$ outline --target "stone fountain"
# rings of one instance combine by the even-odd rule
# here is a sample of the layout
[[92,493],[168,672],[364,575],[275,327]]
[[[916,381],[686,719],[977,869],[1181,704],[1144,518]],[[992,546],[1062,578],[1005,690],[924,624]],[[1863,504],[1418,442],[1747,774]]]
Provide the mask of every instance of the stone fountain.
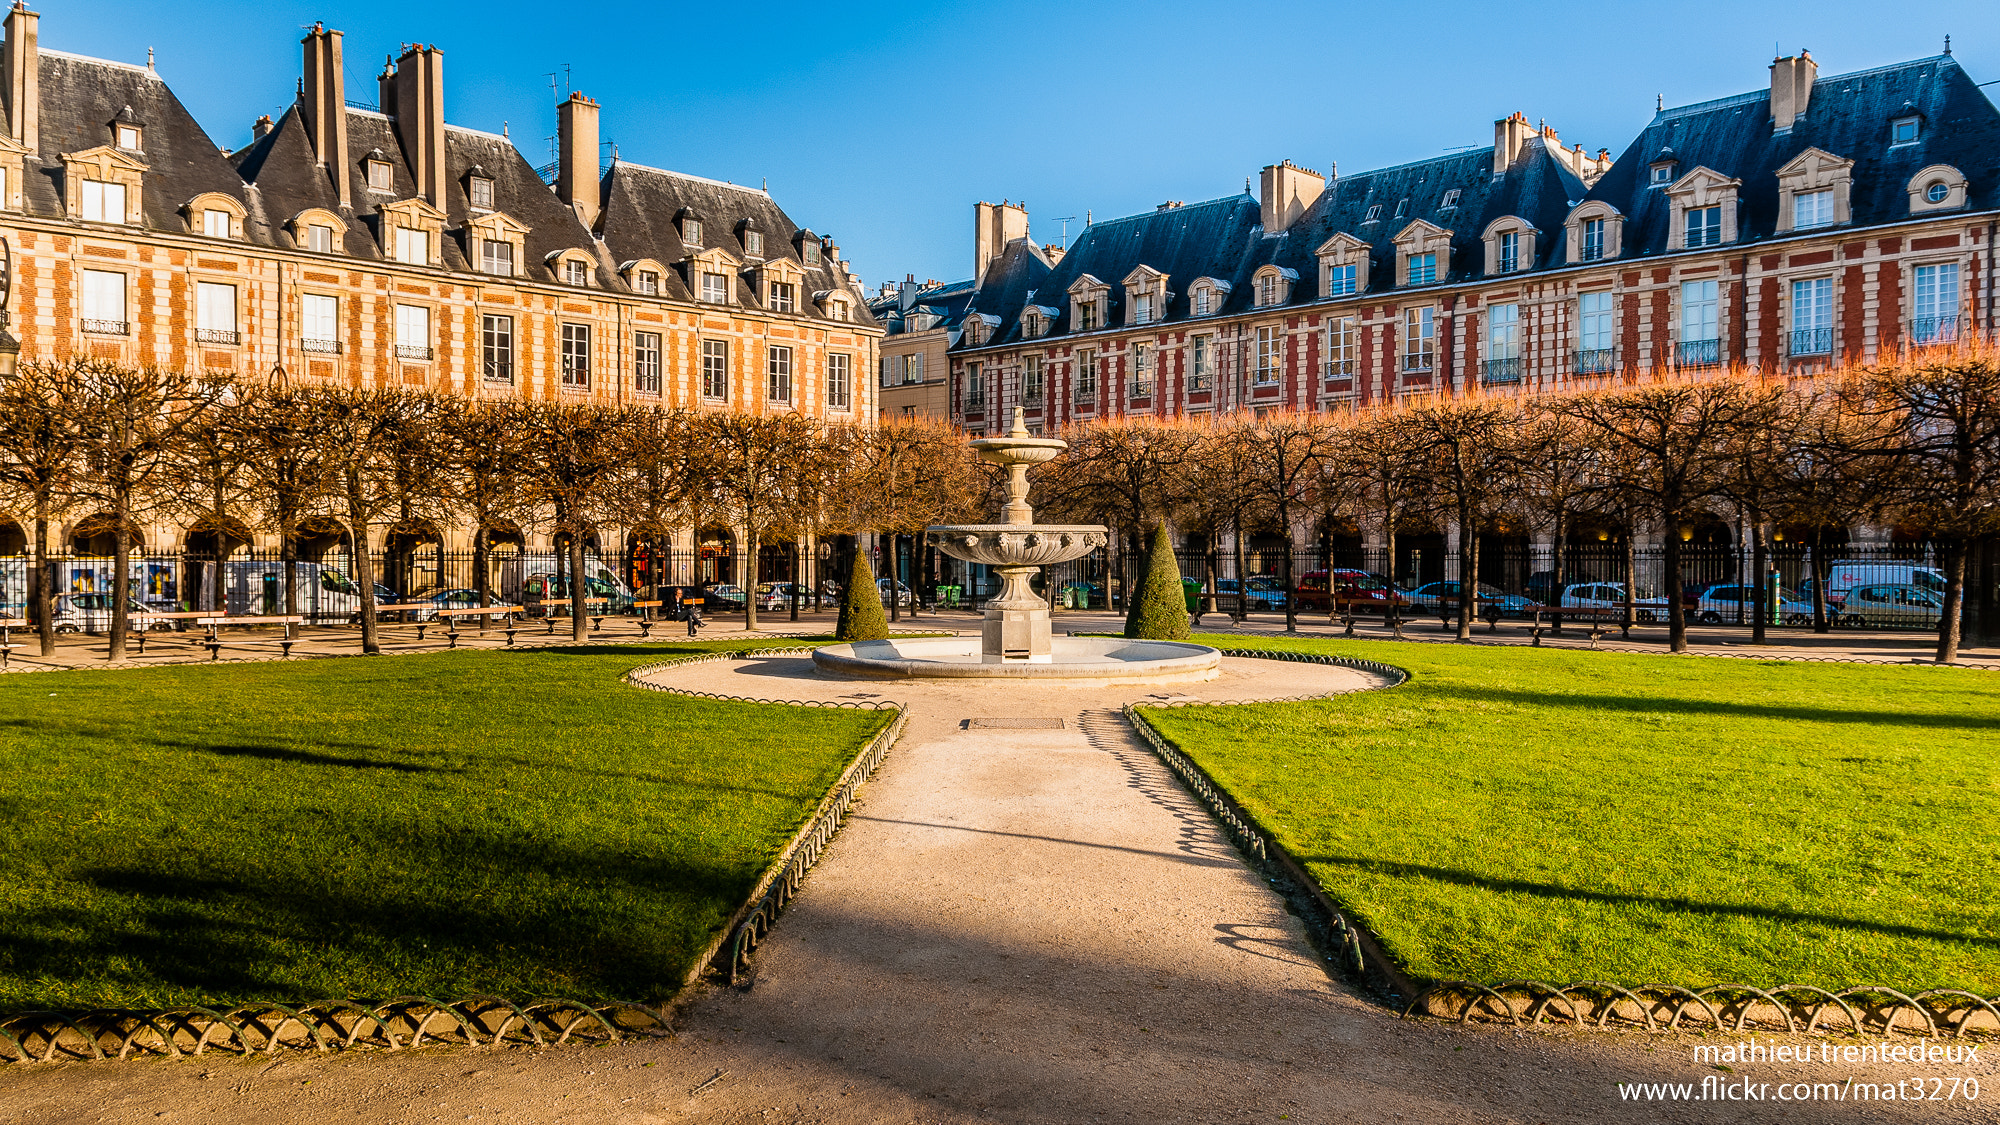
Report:
[[998,523],[931,526],[926,530],[926,542],[954,558],[994,567],[1002,580],[1001,593],[987,602],[981,636],[976,648],[969,638],[889,640],[826,646],[815,651],[814,662],[823,673],[872,678],[1018,678],[1146,683],[1210,679],[1219,673],[1220,651],[1206,646],[1166,641],[1052,637],[1049,605],[1031,589],[1031,579],[1039,568],[1079,558],[1108,543],[1107,529],[1097,525],[1036,525],[1029,499],[1028,467],[1050,460],[1068,447],[1066,441],[1029,435],[1022,410],[1016,406],[1010,433],[970,443],[981,459],[1006,469],[1005,498]]

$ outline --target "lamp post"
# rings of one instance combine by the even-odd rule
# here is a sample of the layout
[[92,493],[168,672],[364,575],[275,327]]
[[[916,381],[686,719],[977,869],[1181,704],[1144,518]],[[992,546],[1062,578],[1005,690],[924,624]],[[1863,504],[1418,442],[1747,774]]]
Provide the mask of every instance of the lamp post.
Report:
[[13,254],[11,244],[4,238],[0,238],[0,381],[11,380],[17,373],[21,343],[9,330],[11,315],[7,308],[11,295],[13,267]]

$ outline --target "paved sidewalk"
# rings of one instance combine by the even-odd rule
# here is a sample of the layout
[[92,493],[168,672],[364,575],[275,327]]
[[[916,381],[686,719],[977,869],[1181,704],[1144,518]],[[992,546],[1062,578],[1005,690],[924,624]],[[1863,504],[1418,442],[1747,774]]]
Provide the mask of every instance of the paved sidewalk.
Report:
[[[1220,681],[1149,689],[816,681],[805,658],[772,657],[667,668],[661,682],[727,694],[899,699],[911,705],[909,728],[756,960],[749,988],[710,990],[682,1016],[678,1038],[595,1049],[442,1051],[0,1068],[0,1120],[15,1124],[195,1119],[294,1124],[347,1121],[880,1123],[884,1122],[1353,1122],[1592,1123],[1614,1120],[1860,1122],[1957,1120],[1949,1106],[1685,1102],[1666,1113],[1620,1104],[1617,1082],[1699,1081],[1717,1072],[1691,1061],[1692,1038],[1406,1023],[1329,976],[1284,903],[1242,862],[1204,811],[1130,733],[1115,708],[1138,697],[1271,698],[1363,684],[1363,674],[1325,666],[1228,659]],[[1761,1068],[1769,1081],[1912,1078],[1902,1066]],[[2000,1068],[1981,1065],[1981,1081],[2000,1086]]]

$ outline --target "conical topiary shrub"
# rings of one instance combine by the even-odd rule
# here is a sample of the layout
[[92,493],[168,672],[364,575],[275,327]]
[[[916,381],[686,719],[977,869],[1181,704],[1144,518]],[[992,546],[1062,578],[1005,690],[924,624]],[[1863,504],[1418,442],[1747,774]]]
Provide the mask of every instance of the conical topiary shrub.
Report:
[[1174,551],[1166,528],[1163,524],[1156,532],[1148,553],[1146,568],[1137,592],[1128,605],[1128,614],[1124,634],[1128,639],[1185,640],[1190,634],[1186,598]]
[[857,544],[849,579],[841,601],[835,639],[844,642],[852,642],[885,639],[890,635],[876,580],[866,552]]

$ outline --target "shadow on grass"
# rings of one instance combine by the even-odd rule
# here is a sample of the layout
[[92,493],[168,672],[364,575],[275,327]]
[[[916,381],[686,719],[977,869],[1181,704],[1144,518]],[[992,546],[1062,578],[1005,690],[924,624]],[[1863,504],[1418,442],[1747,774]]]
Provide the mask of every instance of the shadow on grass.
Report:
[[1663,712],[1711,715],[1742,718],[1916,727],[1932,729],[2000,730],[2000,716],[1934,714],[1863,710],[1832,710],[1804,705],[1765,704],[1720,700],[1700,700],[1669,696],[1635,696],[1533,691],[1472,685],[1430,685],[1451,698],[1544,708],[1556,703],[1603,711],[1658,714]]
[[447,997],[485,991],[522,999],[554,994],[579,999],[660,999],[673,994],[703,942],[749,891],[762,859],[745,855],[735,862],[709,852],[634,854],[618,840],[595,846],[508,834],[493,826],[444,826],[413,837],[409,824],[340,824],[343,843],[324,848],[231,848],[206,841],[191,850],[130,849],[113,864],[74,868],[56,875],[62,900],[12,910],[0,922],[0,1009],[149,1005],[419,993]]
[[410,773],[463,773],[462,768],[404,762],[351,758],[269,745],[210,745],[179,742],[159,742],[157,746],[227,757],[250,757],[294,764],[334,766],[362,769],[386,770]]
[[1890,936],[2000,948],[2000,936],[1950,932],[1744,904],[1705,903],[1682,899],[1590,890],[1515,879],[1495,879],[1462,870],[1357,857],[1308,855],[1300,857],[1305,863],[1349,868],[1394,878],[1414,878],[1497,892],[1599,904],[1643,906],[1671,912],[1736,916],[1792,924],[1807,924],[1870,932]]

